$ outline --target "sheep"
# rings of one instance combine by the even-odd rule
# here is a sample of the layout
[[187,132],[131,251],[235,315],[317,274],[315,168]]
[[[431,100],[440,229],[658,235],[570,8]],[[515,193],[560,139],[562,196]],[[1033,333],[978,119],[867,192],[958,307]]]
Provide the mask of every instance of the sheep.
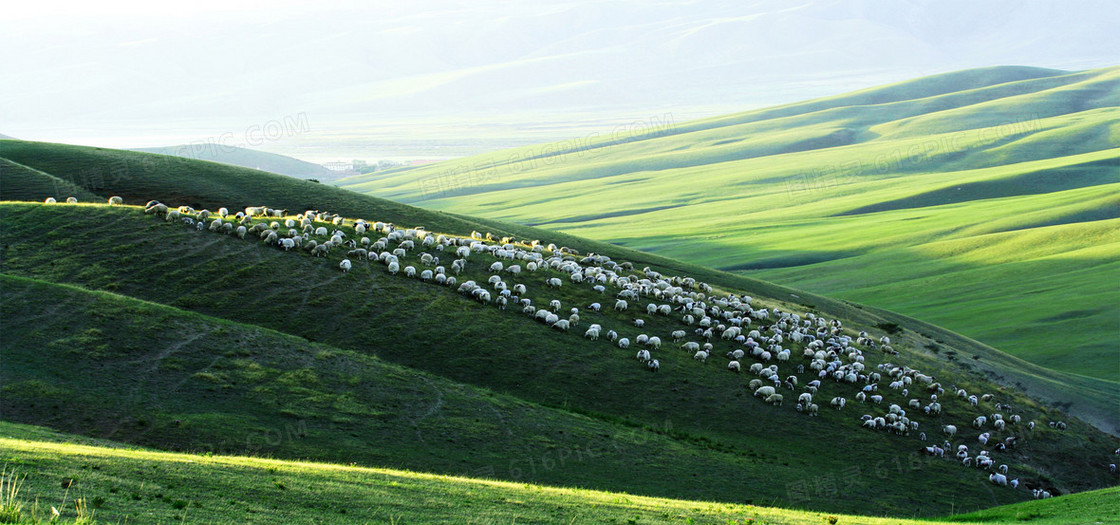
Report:
[[617,299],[613,310],[619,311],[623,311],[627,310],[628,306],[627,301],[621,299]]
[[551,288],[559,288],[563,285],[561,279],[557,278],[551,278],[546,281],[547,285]]
[[339,266],[341,270],[345,273],[349,271],[351,269],[352,265],[351,261],[348,259],[344,259],[340,262]]
[[770,395],[765,398],[765,403],[771,404],[775,406],[781,406],[783,401],[783,395],[774,393]]
[[627,338],[622,338],[617,341],[618,348],[625,349],[629,348],[630,342],[631,341]]
[[703,350],[699,350],[693,355],[693,359],[699,360],[703,363],[706,363],[707,358],[709,357],[709,353]]
[[400,270],[399,262],[395,261],[391,261],[387,266],[387,272],[393,275],[397,274]]
[[44,203],[47,204],[53,204],[57,203],[56,199],[52,197],[49,197],[45,199]]
[[69,204],[74,204],[78,202],[78,200],[74,197],[71,196],[66,199],[66,203]]
[[599,339],[600,334],[600,330],[598,325],[593,325],[585,331],[584,337],[594,341]]
[[238,226],[236,230],[236,234],[239,238],[244,239],[247,232],[247,230],[245,226]]
[[1008,484],[1008,479],[1004,474],[994,473],[989,476],[989,479],[993,484],[1007,486]]
[[830,405],[834,407],[838,410],[841,410],[846,404],[846,399],[838,396],[831,399]]
[[776,389],[772,386],[761,386],[754,391],[753,395],[756,397],[766,398],[776,394]]
[[730,361],[727,366],[728,370],[731,371],[738,373],[741,369],[741,366],[739,361]]
[[659,371],[660,366],[659,361],[660,360],[654,359],[647,363],[647,367],[651,372],[655,372]]
[[632,324],[636,327],[643,327],[645,322],[643,319],[635,319]]
[[639,361],[644,363],[650,360],[651,356],[649,350],[642,349],[637,352],[636,357]]
[[279,244],[281,248],[282,248],[286,251],[288,251],[295,246],[295,241],[289,238],[279,239]]
[[648,339],[647,344],[650,347],[654,349],[660,349],[661,345],[661,340],[658,336],[653,336]]
[[117,205],[123,205],[123,198],[119,196],[111,196],[108,200],[108,205],[112,206]]
[[570,327],[570,321],[561,319],[556,321],[552,324],[552,328],[562,331],[567,331]]
[[954,425],[944,425],[942,431],[950,438],[955,436],[957,432],[957,427]]

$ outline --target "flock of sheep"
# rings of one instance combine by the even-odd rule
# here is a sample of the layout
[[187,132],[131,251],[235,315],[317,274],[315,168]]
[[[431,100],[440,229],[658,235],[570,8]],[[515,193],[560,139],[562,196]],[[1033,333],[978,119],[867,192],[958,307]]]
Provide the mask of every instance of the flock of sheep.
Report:
[[[149,201],[144,211],[193,228],[256,239],[282,250],[302,250],[323,258],[335,250],[346,250],[338,269],[347,273],[360,263],[384,265],[386,272],[450,287],[474,301],[520,312],[558,331],[570,331],[580,325],[582,313],[598,317],[606,302],[618,314],[635,312],[627,326],[611,330],[599,323],[590,324],[582,333],[585,338],[632,350],[640,365],[655,373],[662,367],[655,354],[666,350],[662,335],[680,351],[688,352],[701,366],[722,351],[729,372],[754,374],[747,387],[764,403],[782,407],[788,391],[797,412],[817,417],[821,406],[815,397],[825,381],[850,393],[828,398],[829,408],[842,411],[855,402],[880,415],[864,414],[858,418],[863,428],[904,436],[917,432],[921,441],[930,441],[919,420],[947,415],[942,404],[949,397],[974,411],[990,408],[967,424],[941,426],[944,442],[921,447],[922,452],[937,457],[954,456],[963,466],[985,470],[991,483],[1017,489],[1020,479],[1010,477],[1009,466],[995,459],[1019,445],[1024,433],[1035,430],[1035,421],[1025,421],[1012,405],[995,401],[993,394],[972,394],[908,366],[884,361],[873,367],[865,365],[868,355],[898,356],[888,336],[873,337],[866,331],[846,331],[841,322],[811,313],[801,315],[776,308],[760,308],[749,295],[715,294],[712,287],[691,277],[667,276],[648,268],[636,271],[632,264],[593,254],[584,256],[569,248],[472,232],[469,237],[431,233],[421,227],[402,229],[388,223],[344,218],[335,214],[311,210],[289,217],[287,211],[260,206],[232,213],[224,207],[213,213]],[[540,284],[546,293],[565,286],[584,286],[603,296],[605,301],[564,308],[558,298],[536,304],[526,295],[529,287]],[[655,318],[679,321],[680,327],[660,335],[640,333],[632,338],[618,333],[623,330],[638,331]],[[488,275],[485,281],[457,281],[469,264]],[[1051,496],[1041,485],[1031,489],[1037,499]],[[1066,423],[1052,420],[1049,427],[1064,430]],[[964,429],[976,440],[970,449]],[[112,197],[109,204],[121,204],[120,197]]]

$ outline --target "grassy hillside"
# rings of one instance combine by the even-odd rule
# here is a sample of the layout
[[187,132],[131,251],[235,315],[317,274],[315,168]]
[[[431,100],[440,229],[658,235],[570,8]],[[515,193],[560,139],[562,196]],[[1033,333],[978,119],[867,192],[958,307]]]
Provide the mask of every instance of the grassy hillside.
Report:
[[213,143],[206,143],[150,148],[136,148],[135,151],[210,161],[280,174],[302,179],[313,179],[321,181],[330,181],[340,178],[338,174],[320,165],[286,156],[233,146]]
[[[917,436],[896,437],[859,428],[859,412],[883,413],[885,405],[839,412],[826,409],[818,419],[799,414],[791,406],[771,407],[751,398],[744,386],[751,377],[722,371],[724,358],[704,365],[676,349],[656,352],[663,370],[652,375],[634,360],[632,351],[557,332],[512,311],[479,305],[449,289],[386,273],[380,265],[361,263],[346,276],[336,269],[341,254],[325,260],[262,246],[260,243],[167,223],[126,207],[3,204],[0,242],[7,246],[0,271],[51,282],[71,283],[272,329],[348,351],[366,354],[591,420],[600,430],[518,428],[518,419],[464,400],[464,421],[456,411],[450,388],[401,378],[417,388],[405,419],[431,415],[451,422],[413,449],[396,444],[412,438],[408,429],[396,440],[379,425],[395,422],[408,396],[367,403],[372,396],[358,388],[378,376],[339,371],[355,369],[347,360],[318,354],[261,353],[236,331],[205,345],[190,338],[212,330],[188,329],[159,346],[162,352],[142,343],[155,338],[130,319],[160,317],[84,304],[43,290],[19,292],[18,283],[6,282],[5,297],[27,297],[40,307],[21,307],[14,300],[4,313],[5,322],[28,328],[5,336],[5,354],[22,355],[4,370],[4,412],[8,418],[174,449],[203,449],[222,433],[248,435],[306,421],[308,440],[294,440],[270,453],[448,472],[494,472],[494,476],[685,498],[773,502],[834,511],[909,514],[918,494],[938,494],[939,504],[922,506],[930,514],[1008,503],[1029,496],[1024,490],[981,490],[985,477],[950,460],[922,460]],[[944,382],[995,395],[1043,425],[1027,438],[1029,446],[999,457],[1033,485],[1055,487],[1064,492],[1102,487],[1114,482],[1101,464],[1117,443],[1083,423],[1071,419],[1071,430],[1055,433],[1044,422],[1063,417],[1014,391],[994,386],[969,364],[954,360],[955,349],[907,348],[895,359],[934,373]],[[169,349],[180,359],[153,388],[87,372],[103,365],[142,382],[151,360],[98,354],[115,348],[149,348],[158,357]],[[598,292],[571,286],[549,293],[542,281],[551,271],[529,278],[530,296],[537,305],[559,297],[565,305],[601,301]],[[931,434],[945,422],[963,426],[991,406],[969,407],[963,400],[945,399],[946,413],[939,417],[916,416]],[[814,489],[805,473],[877,492],[874,510],[827,488]],[[639,330],[626,327],[634,314],[584,312],[584,323],[599,322],[632,338]],[[634,437],[623,453],[611,449],[625,428],[645,428],[661,436],[656,442]],[[59,353],[73,346],[94,354],[88,364],[60,370],[49,365],[76,358]],[[121,403],[131,392],[175,392],[181,406],[158,397],[148,402]],[[818,454],[821,436],[843,434],[847,453]],[[666,336],[679,323],[650,315],[644,332]],[[76,312],[101,312],[86,324],[74,312],[52,322],[58,304],[77,306]],[[847,385],[825,383],[817,399],[855,392]],[[461,278],[485,280],[487,262],[475,262]],[[554,468],[565,451],[596,456]],[[67,400],[47,413],[39,409],[40,398]],[[252,452],[250,440],[232,440],[230,452]],[[182,355],[182,345],[197,346],[197,358]],[[469,453],[487,442],[496,454]],[[393,443],[393,447],[373,448],[371,440]],[[905,402],[896,392],[884,394],[893,402]],[[387,388],[381,381],[369,384],[373,392]],[[884,358],[869,353],[868,367]],[[800,497],[804,490],[816,490],[812,499]]]
[[[0,157],[8,156],[99,193],[99,203],[108,195],[123,195],[127,203],[142,204],[154,197],[203,209],[228,206],[234,209],[262,203],[299,210],[311,208],[331,210],[352,217],[381,217],[403,226],[423,225],[452,232],[485,231],[527,239],[547,238],[585,253],[600,253],[634,262],[637,267],[648,266],[665,273],[690,275],[723,288],[743,290],[756,297],[787,298],[790,302],[867,326],[885,322],[918,327],[919,321],[892,312],[853,305],[782,286],[589,239],[477,217],[466,217],[422,209],[322,185],[220,164],[116,150],[33,142],[0,141]],[[977,355],[983,357],[968,364],[991,380],[1025,391],[1028,395],[1082,418],[1105,430],[1120,435],[1120,418],[1114,409],[1120,402],[1120,392],[1114,382],[1050,371],[1010,357],[985,345],[930,324],[921,324],[921,333],[911,332],[915,349],[951,340],[961,355]],[[15,172],[0,171],[0,187],[19,188],[31,184],[32,179],[17,177]],[[37,195],[29,187],[32,202],[54,194]]]
[[[918,436],[898,437],[859,428],[859,413],[883,414],[886,405],[823,411],[818,419],[796,413],[791,406],[771,407],[751,398],[744,384],[754,376],[726,373],[720,349],[706,366],[675,348],[656,352],[663,370],[651,375],[626,350],[551,330],[521,314],[471,302],[448,288],[385,274],[383,266],[360,263],[345,277],[337,269],[339,252],[325,260],[159,220],[132,207],[94,205],[0,204],[0,273],[42,281],[28,286],[76,285],[60,295],[44,290],[24,293],[40,310],[4,312],[28,330],[25,344],[11,344],[5,331],[3,353],[22,356],[23,367],[3,368],[3,385],[22,385],[1,397],[5,414],[90,435],[101,435],[168,448],[194,450],[214,448],[213,430],[186,433],[174,422],[194,421],[198,429],[225,427],[225,435],[268,436],[305,420],[312,441],[283,444],[272,454],[289,458],[339,458],[367,465],[400,467],[617,490],[693,499],[765,502],[826,510],[911,515],[920,495],[936,494],[941,506],[922,505],[929,514],[974,509],[1030,497],[1024,490],[989,488],[983,475],[947,460],[921,461]],[[763,305],[838,315],[850,330],[898,321],[908,329],[894,336],[902,355],[890,359],[936,373],[941,382],[991,394],[1041,423],[1065,416],[991,380],[1047,385],[1059,396],[1071,393],[1046,373],[971,341],[915,321],[641,253],[561,235],[430,212],[282,177],[254,180],[252,172],[186,160],[180,172],[142,173],[144,155],[32,144],[23,150],[37,164],[100,166],[117,162],[138,170],[99,191],[134,195],[157,179],[172,193],[216,209],[221,188],[247,203],[262,204],[251,192],[270,192],[278,205],[296,207],[306,200],[329,202],[355,216],[410,225],[419,221],[434,232],[505,231],[529,239],[543,233],[551,241],[706,280],[722,290],[750,292]],[[465,393],[464,404],[483,412],[471,418],[448,413],[449,423],[438,430],[450,449],[476,446],[475,440],[520,447],[504,429],[539,446],[526,455],[505,454],[497,464],[462,453],[432,454],[429,447],[377,449],[379,420],[421,395],[424,413],[443,419],[442,387],[397,394],[386,392],[370,405],[350,404],[337,369],[293,352],[278,360],[237,354],[248,336],[210,339],[182,368],[157,377],[191,399],[177,403],[157,397],[133,402],[129,382],[83,373],[96,365],[56,371],[74,358],[46,352],[77,347],[101,360],[103,348],[139,348],[150,325],[132,320],[146,310],[90,306],[86,290],[131,297],[232,322],[281,332],[358,356],[372,356],[459,384],[552,412],[575,426],[517,432]],[[1068,492],[1115,484],[1102,467],[1116,440],[1072,419],[1066,433],[1043,428],[1023,439],[1030,445],[1002,457],[1025,482]],[[665,317],[583,311],[582,327],[597,321],[632,338],[640,331],[665,336],[680,323]],[[550,291],[542,285],[548,271],[524,277],[536,305],[558,298],[567,308],[605,299],[584,285]],[[942,418],[920,418],[923,430],[934,432],[943,422],[961,423],[993,409],[949,399]],[[272,391],[239,376],[250,358],[278,380],[289,362],[299,369]],[[874,504],[841,497],[840,486],[877,491]],[[821,437],[840,435],[852,452],[823,454]],[[28,404],[57,393],[72,404],[59,403],[58,416]],[[236,438],[223,451],[259,454],[256,440]],[[485,281],[487,262],[473,259],[462,278]],[[127,378],[142,378],[148,368],[117,355]],[[165,347],[193,348],[192,333],[173,332]],[[852,394],[850,386],[826,383],[816,399]],[[559,457],[587,450],[612,456],[566,462],[558,468]],[[602,426],[602,433],[578,431],[578,420]],[[129,407],[127,422],[144,420],[143,428],[121,424],[121,407]],[[159,419],[165,407],[192,415]],[[648,321],[642,331],[629,325],[636,315]],[[111,419],[102,399],[118,399]],[[889,357],[870,353],[869,367]],[[612,449],[618,443],[633,443],[624,454]],[[903,402],[897,393],[887,392],[888,401]],[[80,396],[87,390],[103,392],[104,396]],[[976,439],[974,430],[959,439]]]
[[43,195],[54,198],[60,202],[64,202],[67,198],[72,196],[84,201],[100,201],[101,197],[71,182],[17,163],[4,158],[0,158],[0,200],[23,201],[34,201],[47,199]]
[[[549,408],[384,361],[366,352],[344,350],[254,326],[240,324],[109,293],[0,275],[0,286],[5,298],[0,315],[5,322],[4,368],[0,375],[4,419],[34,422],[69,431],[173,450],[248,454],[383,466],[600,488],[616,487],[644,494],[703,493],[669,486],[663,472],[694,473],[693,482],[702,486],[744,483],[742,472],[764,468],[760,458],[713,450],[671,437],[672,425],[645,429],[618,419],[612,422]],[[799,475],[798,468],[776,465],[766,468],[785,478]],[[780,498],[773,489],[731,500]]]
[[[803,512],[749,505],[661,499],[626,494],[437,475],[400,470],[217,455],[191,455],[132,448],[115,443],[62,434],[35,427],[0,422],[0,460],[5,464],[5,477],[23,481],[17,497],[23,515],[45,517],[51,505],[61,508],[64,520],[77,517],[71,502],[81,498],[95,522],[142,521],[333,523],[403,523],[426,522],[493,523],[763,523],[778,524],[827,523],[831,515],[839,524],[890,524],[952,523]],[[962,518],[990,523],[1111,523],[1117,512],[1116,488],[998,508]],[[69,490],[61,488],[59,480],[72,480]]]
[[888,309],[936,323],[1042,366],[1104,381],[1111,396],[1120,390],[1115,333],[1120,329],[1120,288],[1106,285],[1119,277],[1120,244],[1116,235],[1120,205],[1120,67],[1074,73],[1011,67],[963,71],[802,103],[686,123],[655,126],[472,157],[394,173],[353,177],[340,182],[344,188],[436,209],[526,224],[588,237]]

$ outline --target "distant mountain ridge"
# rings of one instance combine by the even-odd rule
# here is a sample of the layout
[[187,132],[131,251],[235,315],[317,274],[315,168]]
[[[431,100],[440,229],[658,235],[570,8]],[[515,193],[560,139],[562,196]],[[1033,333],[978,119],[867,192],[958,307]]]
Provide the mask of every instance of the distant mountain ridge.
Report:
[[150,148],[135,148],[131,151],[152,153],[217,162],[275,173],[303,179],[313,179],[323,181],[333,181],[343,176],[321,165],[278,154],[264,152],[236,146],[207,143]]

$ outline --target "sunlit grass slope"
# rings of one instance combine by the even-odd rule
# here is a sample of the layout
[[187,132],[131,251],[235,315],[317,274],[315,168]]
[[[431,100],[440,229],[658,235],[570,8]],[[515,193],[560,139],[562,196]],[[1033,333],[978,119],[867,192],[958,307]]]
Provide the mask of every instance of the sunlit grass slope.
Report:
[[[77,517],[73,502],[81,499],[95,523],[138,522],[409,523],[677,523],[722,524],[728,523],[821,524],[834,517],[838,524],[894,524],[951,523],[806,512],[750,505],[653,498],[617,492],[605,492],[420,473],[412,471],[233,456],[168,453],[53,432],[42,428],[0,422],[0,459],[7,478],[22,481],[16,500],[25,518],[49,516],[49,506],[60,508],[64,523]],[[1118,510],[1116,488],[991,509],[967,519],[989,523],[1038,523],[1049,524],[1112,523]],[[62,488],[60,481],[70,481],[69,489]]]
[[859,301],[935,322],[1043,366],[1108,381],[1110,391],[1120,390],[1120,293],[1115,219],[1120,218],[1120,67],[1081,72],[1006,67],[963,71],[797,104],[685,123],[660,118],[636,129],[342,180],[342,187],[427,207],[539,226],[758,277],[839,298]]

